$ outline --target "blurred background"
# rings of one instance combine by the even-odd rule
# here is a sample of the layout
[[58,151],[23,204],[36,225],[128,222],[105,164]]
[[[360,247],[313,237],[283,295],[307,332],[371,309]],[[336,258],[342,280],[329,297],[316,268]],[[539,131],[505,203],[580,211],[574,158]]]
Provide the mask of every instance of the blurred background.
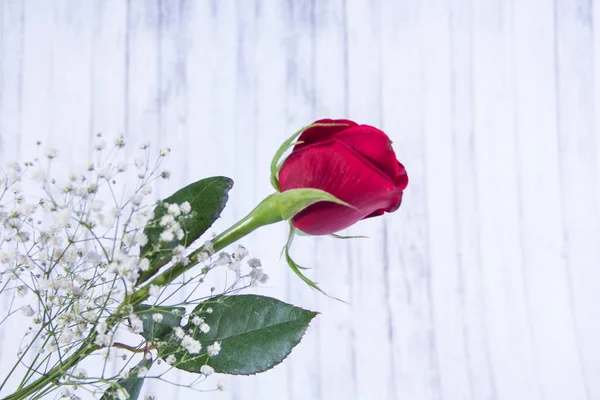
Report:
[[[346,305],[311,290],[292,274],[279,256],[287,232],[284,223],[262,229],[241,242],[261,260],[272,280],[258,292],[322,312],[290,357],[272,371],[253,377],[215,376],[205,383],[207,389],[223,383],[226,391],[201,394],[150,380],[145,390],[162,398],[252,399],[513,400],[600,400],[600,190],[600,1],[579,0],[0,0],[0,161],[26,160],[36,155],[36,140],[59,149],[63,166],[84,165],[93,152],[91,141],[98,131],[111,138],[124,133],[130,142],[151,141],[155,146],[171,146],[171,180],[155,188],[160,198],[186,184],[209,175],[227,175],[236,181],[228,206],[214,230],[218,231],[240,218],[270,192],[268,164],[279,144],[296,130],[318,118],[349,118],[387,131],[411,179],[398,212],[362,222],[345,232],[370,239],[343,241],[322,237],[302,237],[292,249],[299,264],[312,267],[307,274]],[[3,351],[14,351],[16,338],[2,337]]]

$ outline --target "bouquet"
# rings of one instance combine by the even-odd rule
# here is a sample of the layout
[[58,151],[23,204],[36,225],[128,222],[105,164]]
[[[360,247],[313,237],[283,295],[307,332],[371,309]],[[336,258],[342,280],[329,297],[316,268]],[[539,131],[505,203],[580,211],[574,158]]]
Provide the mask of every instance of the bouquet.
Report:
[[[259,259],[251,257],[248,250],[236,242],[264,225],[287,221],[291,230],[283,251],[287,264],[304,283],[324,293],[292,258],[290,251],[295,234],[333,235],[361,220],[397,210],[408,180],[404,167],[398,162],[387,135],[376,128],[346,120],[319,120],[297,132],[280,146],[271,163],[271,182],[275,190],[239,221],[218,235],[206,238],[206,233],[225,208],[233,180],[220,176],[198,180],[156,203],[148,201],[154,184],[170,175],[161,165],[170,150],[162,149],[154,156],[149,144],[140,144],[140,157],[128,162],[125,138],[119,137],[111,145],[99,134],[94,143],[96,159],[81,171],[74,171],[62,180],[52,176],[57,151],[47,150],[32,162],[8,165],[0,174],[0,292],[5,302],[0,319],[0,330],[22,326],[25,330],[10,372],[0,379],[0,394],[5,399],[35,399],[50,396],[77,399],[87,394],[104,399],[137,399],[146,379],[165,379],[172,370],[188,371],[198,378],[189,386],[196,387],[213,373],[246,375],[264,372],[282,362],[301,339],[316,312],[303,309],[270,297],[241,293],[245,289],[265,283],[269,279]],[[204,286],[219,269],[235,276],[219,291]],[[106,368],[110,359],[118,365],[117,370]]]

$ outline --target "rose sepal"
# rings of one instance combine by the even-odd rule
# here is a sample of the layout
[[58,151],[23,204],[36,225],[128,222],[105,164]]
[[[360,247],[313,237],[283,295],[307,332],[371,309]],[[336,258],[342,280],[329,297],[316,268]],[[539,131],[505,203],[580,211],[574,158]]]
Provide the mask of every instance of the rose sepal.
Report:
[[287,242],[284,247],[282,252],[285,256],[286,261],[291,270],[303,281],[310,287],[333,299],[341,302],[346,303],[346,302],[338,298],[332,296],[328,294],[319,287],[316,282],[305,276],[301,271],[301,268],[305,270],[310,268],[303,267],[299,265],[294,261],[290,255],[290,251],[291,245],[295,236],[299,231],[290,223],[289,225],[290,229]]

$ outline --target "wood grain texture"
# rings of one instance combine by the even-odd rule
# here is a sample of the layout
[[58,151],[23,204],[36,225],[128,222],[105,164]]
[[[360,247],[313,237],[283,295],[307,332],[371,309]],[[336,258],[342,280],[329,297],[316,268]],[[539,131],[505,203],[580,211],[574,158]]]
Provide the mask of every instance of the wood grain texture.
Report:
[[[301,0],[297,1],[223,0],[0,0],[0,162],[32,158],[36,139],[60,149],[64,171],[88,161],[95,132],[172,147],[172,180],[155,188],[158,197],[203,176],[228,175],[236,182],[227,211],[214,227],[218,231],[241,217],[269,192],[268,169],[271,155],[282,141],[301,126],[321,117],[348,118],[380,127],[390,135],[411,179],[401,209],[392,215],[365,221],[349,229],[348,234],[365,234],[371,239],[340,241],[328,238],[299,238],[292,251],[296,259],[325,290],[349,303],[339,303],[309,290],[294,277],[278,257],[287,230],[283,224],[264,228],[242,242],[263,261],[272,281],[258,292],[322,312],[300,345],[283,365],[256,377],[214,377],[206,387],[222,382],[227,390],[202,394],[152,381],[144,389],[163,398],[267,399],[514,400],[600,400],[600,201],[600,2],[589,0]],[[0,361],[13,349],[16,336],[0,336]],[[189,374],[173,376],[180,383],[189,382]]]

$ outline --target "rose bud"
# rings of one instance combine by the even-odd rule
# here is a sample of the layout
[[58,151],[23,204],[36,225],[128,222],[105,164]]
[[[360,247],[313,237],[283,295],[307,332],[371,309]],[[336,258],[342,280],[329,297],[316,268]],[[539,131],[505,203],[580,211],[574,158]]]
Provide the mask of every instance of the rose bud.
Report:
[[329,202],[320,202],[310,206],[293,217],[292,222],[297,229],[309,234],[316,235],[330,234],[346,228],[363,219],[380,215],[397,210],[401,203],[403,192],[408,183],[408,177],[404,167],[397,159],[388,136],[380,130],[368,125],[359,125],[352,121],[323,119],[315,122],[335,125],[310,127],[301,134],[292,152],[283,163],[279,171],[279,183],[282,191],[301,188],[313,188],[322,190],[353,206],[353,208]]

